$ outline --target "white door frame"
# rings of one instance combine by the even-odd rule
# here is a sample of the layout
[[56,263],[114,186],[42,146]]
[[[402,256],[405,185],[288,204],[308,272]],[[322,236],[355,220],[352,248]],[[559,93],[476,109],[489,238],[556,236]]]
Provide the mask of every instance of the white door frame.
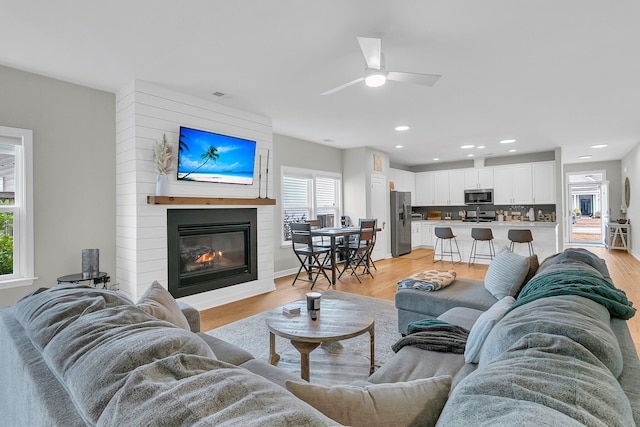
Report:
[[388,232],[386,227],[388,207],[387,206],[387,188],[386,179],[385,175],[371,174],[371,211],[370,218],[374,218],[378,220],[377,227],[382,230],[376,233],[376,243],[372,255],[373,261],[380,259],[386,258],[387,252]]

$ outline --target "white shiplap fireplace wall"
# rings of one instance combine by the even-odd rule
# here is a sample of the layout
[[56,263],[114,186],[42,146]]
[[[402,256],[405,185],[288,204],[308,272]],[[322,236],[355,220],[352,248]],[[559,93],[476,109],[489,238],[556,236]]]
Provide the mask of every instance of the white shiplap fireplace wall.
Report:
[[[257,141],[256,158],[262,156],[263,179],[260,197],[266,197],[266,159],[268,151],[273,162],[271,121],[267,118],[234,109],[198,98],[175,92],[143,81],[134,81],[116,94],[116,280],[121,291],[135,301],[142,295],[151,282],[157,280],[167,289],[167,209],[192,208],[213,209],[249,207],[257,209],[258,225],[258,280],[186,297],[181,300],[201,310],[274,290],[273,253],[273,206],[226,205],[222,206],[194,205],[147,205],[147,196],[155,193],[156,174],[153,169],[153,146],[165,133],[177,157],[179,131],[180,125]],[[178,158],[174,158],[174,167],[168,175],[168,194],[175,196],[190,196],[236,198],[255,198],[259,197],[258,166],[260,162],[256,160],[256,172],[252,186],[214,183],[193,183],[177,181],[175,167]],[[273,189],[271,173],[268,188]]]

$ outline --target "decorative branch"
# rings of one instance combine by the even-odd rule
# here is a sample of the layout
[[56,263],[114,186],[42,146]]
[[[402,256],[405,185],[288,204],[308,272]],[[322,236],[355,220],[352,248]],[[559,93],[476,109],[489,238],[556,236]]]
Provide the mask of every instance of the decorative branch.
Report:
[[154,147],[154,169],[156,173],[163,175],[167,173],[170,170],[172,157],[173,157],[171,147],[168,143],[166,138],[166,134],[163,134],[162,142],[157,142]]

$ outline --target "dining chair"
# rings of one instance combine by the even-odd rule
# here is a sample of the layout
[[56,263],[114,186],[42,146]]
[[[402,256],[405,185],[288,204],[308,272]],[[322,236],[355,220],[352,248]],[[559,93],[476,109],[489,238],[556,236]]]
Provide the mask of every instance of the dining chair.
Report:
[[[342,276],[346,270],[351,270],[351,275],[355,276],[359,283],[361,283],[360,276],[368,275],[374,278],[370,268],[370,255],[375,233],[375,220],[370,220],[366,219],[360,221],[360,230],[353,240],[348,240],[340,247],[345,259],[344,267],[338,278]],[[359,267],[362,267],[362,272],[358,273]]]
[[[290,223],[292,245],[293,251],[300,263],[300,267],[293,281],[292,286],[299,280],[312,283],[311,288],[312,290],[319,276],[323,275],[331,285],[331,281],[325,271],[327,269],[331,269],[329,264],[331,248],[327,247],[322,247],[314,245],[313,238],[311,234],[311,225],[307,222],[302,223]],[[304,269],[308,279],[299,277]]]

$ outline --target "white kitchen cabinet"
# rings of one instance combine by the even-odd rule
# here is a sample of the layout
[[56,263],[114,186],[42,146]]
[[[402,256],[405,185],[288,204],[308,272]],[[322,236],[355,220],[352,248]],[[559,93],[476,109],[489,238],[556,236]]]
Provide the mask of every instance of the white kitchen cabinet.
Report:
[[533,189],[533,203],[538,204],[556,204],[555,189],[555,161],[549,162],[532,163]]
[[416,202],[416,184],[415,173],[408,171],[397,169],[389,168],[389,180],[394,182],[394,191],[411,192],[411,202],[414,206]]
[[421,243],[421,226],[420,221],[412,221],[411,226],[411,248],[414,249],[420,247]]
[[532,165],[527,163],[493,168],[494,182],[494,205],[529,204],[533,203],[532,172]]
[[494,184],[493,168],[475,168],[471,169],[464,170],[464,189],[489,189],[493,188]]
[[413,204],[415,206],[429,206],[434,205],[434,172],[420,172],[415,174],[415,190],[416,198]]
[[434,205],[442,206],[455,205],[464,205],[464,170],[451,170],[449,171],[439,171],[434,173]]
[[420,232],[421,238],[421,247],[433,247],[433,225],[429,223],[425,222],[421,222],[421,228]]

